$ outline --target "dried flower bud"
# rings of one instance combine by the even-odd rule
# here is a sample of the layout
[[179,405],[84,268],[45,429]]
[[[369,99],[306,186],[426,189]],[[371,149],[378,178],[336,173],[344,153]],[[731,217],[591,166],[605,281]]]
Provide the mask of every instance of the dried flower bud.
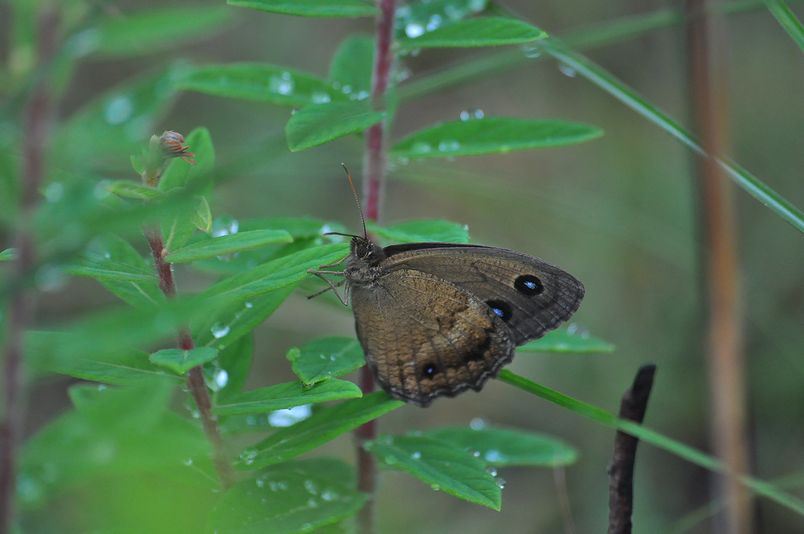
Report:
[[184,144],[185,140],[183,136],[179,133],[174,131],[164,131],[159,138],[160,145],[165,158],[180,158],[191,165],[195,164],[193,153],[189,151],[189,146]]

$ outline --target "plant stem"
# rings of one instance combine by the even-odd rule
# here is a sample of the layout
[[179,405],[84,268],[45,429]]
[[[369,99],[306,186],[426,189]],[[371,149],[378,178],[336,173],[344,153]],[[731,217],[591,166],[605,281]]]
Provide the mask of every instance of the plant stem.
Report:
[[727,120],[722,62],[718,61],[717,50],[724,48],[722,31],[717,34],[718,42],[712,47],[715,34],[706,0],[687,0],[685,4],[688,82],[693,128],[700,140],[704,153],[710,155],[696,158],[696,181],[699,197],[699,213],[704,281],[707,287],[707,333],[706,356],[708,360],[712,407],[710,418],[711,437],[717,456],[722,457],[730,475],[716,481],[718,491],[727,503],[725,517],[717,530],[729,533],[747,533],[753,530],[752,506],[750,495],[739,482],[737,476],[748,472],[749,453],[746,438],[746,428],[743,341],[734,216],[730,189],[725,174],[715,158],[725,152]]
[[[204,379],[202,367],[197,365],[188,372],[187,383],[199,411],[202,424],[207,437],[213,448],[213,459],[219,477],[223,486],[228,488],[233,483],[234,475],[231,466],[227,460],[222,439],[219,432],[216,418],[212,411],[212,405]],[[164,260],[166,252],[159,230],[146,230],[145,232],[159,277],[160,288],[169,299],[176,296],[176,289],[172,271],[172,265]],[[178,346],[184,350],[190,350],[194,348],[194,343],[190,333],[185,327],[179,330]]]
[[[628,534],[632,533],[633,489],[633,478],[638,442],[638,438],[618,430],[615,437],[613,456],[609,471],[609,519],[608,534]],[[622,397],[619,418],[625,420],[630,420],[641,424],[644,418],[656,368],[656,365],[645,365],[639,369],[633,381],[632,387],[626,391]]]
[[[364,160],[363,205],[366,211],[365,216],[371,220],[379,222],[383,198],[386,166],[386,122],[381,122],[369,128],[366,134],[366,147]],[[395,6],[397,0],[377,0],[379,11],[375,26],[375,56],[372,83],[372,101],[375,108],[381,109],[385,108],[385,96],[389,83],[394,59],[391,47],[393,39]],[[355,430],[358,477],[358,490],[369,495],[368,499],[358,516],[358,529],[361,534],[371,534],[374,530],[374,505],[376,489],[377,468],[374,458],[363,447],[364,442],[375,438],[377,434],[377,421],[371,421]],[[360,372],[360,388],[366,393],[373,391],[375,387],[373,376],[369,368],[365,365]]]
[[[34,295],[25,287],[11,294],[8,310],[7,329],[4,350],[4,363],[3,376],[5,412],[0,427],[0,533],[9,533],[14,525],[17,457],[24,419],[25,401],[23,396],[24,372],[24,333],[33,319]],[[34,211],[37,203],[42,182],[45,159],[44,155],[52,106],[52,98],[46,81],[42,80],[34,86],[33,92],[24,111],[22,192],[19,220],[14,239],[17,256],[13,272],[18,280],[25,280],[36,263],[36,250],[32,228]],[[57,51],[57,35],[60,19],[58,9],[46,6],[39,14],[37,24],[39,66],[49,65]]]

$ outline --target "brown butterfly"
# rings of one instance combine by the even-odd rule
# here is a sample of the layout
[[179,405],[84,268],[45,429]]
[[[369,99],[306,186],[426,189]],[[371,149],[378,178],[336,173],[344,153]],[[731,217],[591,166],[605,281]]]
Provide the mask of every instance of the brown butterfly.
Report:
[[[476,245],[445,243],[415,243],[381,247],[367,237],[364,220],[364,236],[353,236],[343,272],[328,270],[310,271],[329,283],[328,291],[346,282],[346,298],[339,297],[345,303],[350,299],[355,317],[356,332],[369,366],[383,389],[396,398],[426,406],[439,396],[454,396],[468,389],[480,390],[486,381],[512,360],[516,346],[540,337],[565,321],[577,310],[584,295],[584,286],[570,274],[539,259],[506,249]],[[326,274],[342,275],[345,279],[334,285],[325,278]]]

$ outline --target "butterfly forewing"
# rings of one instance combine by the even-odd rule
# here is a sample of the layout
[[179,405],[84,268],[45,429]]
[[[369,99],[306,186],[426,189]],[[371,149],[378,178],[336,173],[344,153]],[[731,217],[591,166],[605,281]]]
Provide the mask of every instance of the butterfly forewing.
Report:
[[584,295],[584,287],[577,279],[562,270],[536,258],[505,249],[481,246],[428,243],[390,246],[384,249],[386,257],[379,266],[388,273],[398,270],[426,273],[460,287],[478,300],[486,304],[510,329],[513,342],[518,345],[528,340],[540,337],[566,320],[577,310]]
[[509,329],[499,316],[483,301],[445,278],[419,270],[399,266],[382,273],[371,286],[352,286],[352,303],[359,338],[369,364],[381,385],[394,396],[425,406],[438,396],[453,396],[469,388],[477,390],[504,365],[511,360],[515,345]]

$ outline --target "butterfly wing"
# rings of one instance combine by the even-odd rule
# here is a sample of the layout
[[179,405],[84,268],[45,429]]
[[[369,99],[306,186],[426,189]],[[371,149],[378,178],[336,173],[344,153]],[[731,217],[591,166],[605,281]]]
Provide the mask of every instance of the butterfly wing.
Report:
[[426,406],[437,396],[454,396],[469,388],[477,390],[513,357],[514,347],[509,330],[487,305],[456,285],[431,274],[411,269],[399,268],[380,276],[373,285],[354,285],[350,290],[358,337],[364,349],[368,363],[382,387],[395,397]]
[[438,243],[420,243],[389,246],[384,249],[386,257],[381,264],[382,268],[392,272],[397,269],[418,271],[443,279],[465,290],[477,299],[485,303],[501,317],[510,330],[514,344],[519,345],[530,339],[539,338],[565,321],[577,310],[584,295],[584,287],[576,278],[562,270],[539,259],[510,250],[485,246]]

